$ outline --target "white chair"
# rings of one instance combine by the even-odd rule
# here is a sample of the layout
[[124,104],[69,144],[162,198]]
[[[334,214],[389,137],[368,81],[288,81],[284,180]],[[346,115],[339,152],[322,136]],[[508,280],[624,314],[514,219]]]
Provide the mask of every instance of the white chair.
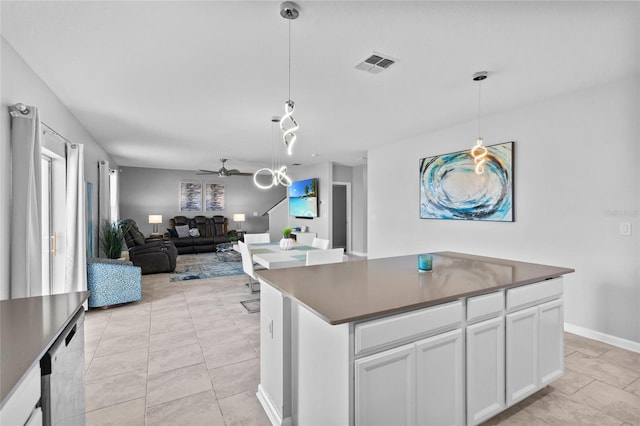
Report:
[[245,234],[244,236],[244,240],[245,244],[267,243],[271,242],[270,241],[270,234],[268,233],[260,233],[256,234]]
[[265,269],[261,266],[254,266],[252,256],[247,245],[243,241],[238,241],[239,248],[242,258],[243,270],[249,277],[249,282],[247,284],[253,294],[258,291],[255,285],[260,283],[255,275],[255,269]]
[[306,266],[325,264],[336,263],[340,263],[344,261],[344,248],[335,248],[337,249],[323,250],[313,250],[307,251],[306,262]]
[[312,247],[324,250],[328,250],[330,242],[328,239],[323,239],[315,237],[314,236],[312,243]]

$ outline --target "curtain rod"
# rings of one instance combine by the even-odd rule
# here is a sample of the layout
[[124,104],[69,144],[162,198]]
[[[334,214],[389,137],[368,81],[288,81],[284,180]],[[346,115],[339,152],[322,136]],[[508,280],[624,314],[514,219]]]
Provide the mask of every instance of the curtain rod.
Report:
[[57,137],[70,144],[73,149],[77,148],[76,147],[76,144],[70,141],[61,135],[45,123],[41,121],[42,126],[44,127],[43,134],[45,133],[49,133]]
[[[77,147],[75,143],[73,143],[57,132],[51,127],[42,121],[40,121],[41,125],[44,127],[43,134],[47,133],[47,132],[57,137],[70,144],[73,149]],[[30,114],[29,108],[25,104],[21,103],[17,103],[12,106],[17,110],[17,111],[24,115]]]

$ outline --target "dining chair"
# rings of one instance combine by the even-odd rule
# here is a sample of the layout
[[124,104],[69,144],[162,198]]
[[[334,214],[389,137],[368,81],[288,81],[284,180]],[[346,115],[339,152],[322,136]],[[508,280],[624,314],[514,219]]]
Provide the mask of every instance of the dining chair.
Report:
[[315,237],[314,237],[312,241],[312,247],[324,250],[330,249],[329,248],[330,241],[327,239],[323,239]]
[[244,236],[244,240],[245,244],[267,243],[271,242],[270,241],[270,234],[268,233],[259,233],[255,234],[245,234]]
[[335,248],[337,249],[319,250],[311,250],[307,251],[306,260],[306,266],[325,264],[336,263],[340,263],[344,261],[344,248]]
[[255,269],[265,269],[259,265],[254,265],[251,253],[246,243],[238,240],[238,244],[242,259],[243,270],[249,277],[249,281],[247,284],[252,293],[259,291],[259,285],[257,288],[256,285],[260,283],[255,275]]

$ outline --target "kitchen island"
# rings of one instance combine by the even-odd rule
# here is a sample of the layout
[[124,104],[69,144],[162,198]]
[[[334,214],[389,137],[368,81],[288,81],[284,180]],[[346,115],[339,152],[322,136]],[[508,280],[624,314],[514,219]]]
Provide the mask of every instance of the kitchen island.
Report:
[[433,271],[426,273],[417,272],[417,255],[257,272],[261,285],[261,373],[257,396],[273,424],[335,425],[406,424],[478,424],[530,395],[563,374],[563,276],[574,269],[448,252],[433,253]]

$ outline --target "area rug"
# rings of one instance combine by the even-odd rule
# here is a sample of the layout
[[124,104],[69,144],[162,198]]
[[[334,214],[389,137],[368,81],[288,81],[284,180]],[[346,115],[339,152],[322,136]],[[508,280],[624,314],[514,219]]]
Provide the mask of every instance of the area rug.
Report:
[[170,282],[179,281],[219,277],[244,274],[241,255],[235,252],[190,254],[179,255],[176,262],[176,269],[170,276]]

